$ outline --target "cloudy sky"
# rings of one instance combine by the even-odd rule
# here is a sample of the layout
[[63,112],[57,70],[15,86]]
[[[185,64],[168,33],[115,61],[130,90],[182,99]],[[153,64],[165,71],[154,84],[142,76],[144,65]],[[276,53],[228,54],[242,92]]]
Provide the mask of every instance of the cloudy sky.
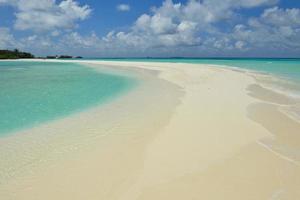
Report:
[[217,57],[221,56],[248,57],[300,57],[300,0],[172,0],[106,0],[0,0],[0,49],[19,49],[32,52],[37,55],[64,54],[94,57],[144,57],[148,56],[167,57],[173,56],[196,57]]

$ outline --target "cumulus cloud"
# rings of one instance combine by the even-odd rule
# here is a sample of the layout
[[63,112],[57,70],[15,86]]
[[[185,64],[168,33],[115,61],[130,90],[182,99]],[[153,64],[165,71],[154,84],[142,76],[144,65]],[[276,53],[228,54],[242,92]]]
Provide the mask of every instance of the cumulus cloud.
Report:
[[184,9],[186,7],[180,4],[174,4],[171,0],[166,0],[161,7],[153,9],[153,15],[145,14],[141,15],[136,21],[129,32],[116,32],[112,34],[112,31],[109,35],[110,41],[113,37],[116,41],[117,40],[130,46],[143,46],[144,48],[151,47],[173,46],[180,45],[195,45],[200,42],[200,38],[196,35],[198,27],[198,23],[187,19]]
[[185,12],[186,16],[190,19],[195,20],[206,23],[210,23],[215,22],[226,19],[232,18],[234,15],[236,10],[241,9],[247,9],[262,6],[268,5],[272,5],[276,4],[279,0],[205,0],[201,1],[195,0],[189,0],[185,7]]
[[[278,0],[190,0],[185,3],[175,3],[171,0],[165,0],[160,7],[152,8],[150,12],[140,15],[132,25],[127,30],[119,31],[112,30],[106,36],[100,36],[93,32],[86,35],[82,35],[73,30],[68,32],[58,31],[59,27],[68,29],[73,27],[77,20],[84,20],[90,13],[90,8],[86,6],[81,6],[73,0],[65,0],[58,4],[51,0],[35,0],[38,2],[32,4],[28,3],[18,10],[17,14],[29,10],[47,10],[46,15],[51,15],[50,19],[57,21],[62,15],[67,17],[70,21],[66,24],[53,25],[51,20],[44,23],[50,27],[51,35],[45,36],[32,36],[24,39],[22,43],[26,45],[32,45],[32,49],[35,44],[43,43],[40,48],[49,49],[58,52],[66,51],[72,53],[86,55],[109,56],[187,56],[232,55],[236,56],[245,55],[259,56],[262,52],[271,55],[284,52],[296,54],[300,52],[300,9],[296,8],[290,9],[281,8],[276,6]],[[243,16],[244,9],[252,9],[256,7],[262,7],[262,13],[256,17]],[[26,25],[25,27],[29,29],[40,30],[33,26]],[[43,1],[47,1],[49,4],[38,4]],[[34,2],[34,0],[28,0],[28,2]],[[18,3],[22,0],[15,0]],[[40,24],[38,20],[35,24]]]
[[0,49],[3,49],[16,48],[16,43],[15,39],[12,34],[11,34],[9,29],[4,27],[0,27]]
[[[204,1],[190,0],[186,4],[179,3],[175,3],[171,0],[167,0],[159,7],[153,8],[151,13],[143,14],[138,18],[129,31],[121,32],[111,32],[103,39],[113,44],[121,44],[134,49],[138,48],[142,51],[149,52],[154,49],[160,51],[175,49],[179,52],[183,49],[186,50],[210,53],[228,52],[239,53],[241,52],[256,53],[260,51],[271,52],[278,52],[286,51],[295,52],[299,51],[300,41],[300,12],[298,8],[288,9],[284,9],[277,7],[269,7],[275,5],[279,2],[275,0],[202,0]],[[260,17],[247,19],[242,24],[236,23],[243,9],[250,9],[260,6],[266,7]],[[219,27],[220,23],[226,25],[226,29]]]
[[266,23],[277,26],[284,26],[299,27],[300,25],[300,9],[295,8],[291,9],[282,9],[278,7],[274,7],[265,10],[261,17],[261,20]]
[[119,11],[121,11],[125,12],[130,11],[131,8],[130,5],[126,4],[121,4],[117,5],[116,9]]
[[0,0],[0,5],[3,5],[8,4],[6,5],[13,4],[14,4],[18,1],[16,0]]
[[6,4],[7,2],[7,0],[0,0],[0,6],[2,4]]
[[14,0],[10,1],[6,0],[1,0],[3,4],[8,4],[14,6],[17,10],[15,14],[16,18],[14,26],[16,30],[31,30],[39,32],[45,31],[49,31],[57,29],[71,29],[75,27],[77,21],[84,20],[90,15],[91,11],[90,6],[86,5],[81,6],[77,1],[71,0],[64,0],[58,3],[54,0]]
[[[222,21],[226,23],[226,19],[233,18],[235,10],[251,8],[259,6],[276,4],[277,0],[205,0],[201,1],[195,0],[189,0],[186,4],[179,3],[175,3],[171,0],[167,0],[159,7],[153,8],[151,14],[144,14],[139,17],[128,32],[114,32],[109,34],[110,40],[113,38],[121,43],[125,43],[130,46],[141,46],[149,48],[183,46],[197,46],[202,45],[204,40],[206,40],[208,35],[216,37],[222,35],[215,24]],[[241,41],[235,41],[231,44],[232,48],[236,47],[240,49],[245,46],[245,43]],[[223,41],[219,41],[215,46],[221,46],[220,43],[225,44],[230,43],[230,41],[226,42],[223,38]]]
[[266,6],[273,5],[277,3],[278,3],[279,0],[229,0],[229,1],[227,0],[227,2],[231,2],[231,4],[236,6],[241,7],[251,8],[259,6]]
[[295,50],[300,49],[300,9],[283,9],[276,7],[266,9],[259,18],[253,18],[249,19],[247,25],[240,24],[235,26],[233,34],[232,34],[234,38],[242,41],[246,41],[250,42],[253,48],[259,48],[279,50]]

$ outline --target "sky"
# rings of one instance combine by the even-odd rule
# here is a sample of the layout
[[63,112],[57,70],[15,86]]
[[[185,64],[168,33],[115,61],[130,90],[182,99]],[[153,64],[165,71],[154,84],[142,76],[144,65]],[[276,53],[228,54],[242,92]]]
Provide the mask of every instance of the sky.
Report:
[[31,52],[38,56],[65,54],[67,55],[91,57],[300,57],[300,0],[155,0],[66,0],[0,0],[0,49],[18,49]]

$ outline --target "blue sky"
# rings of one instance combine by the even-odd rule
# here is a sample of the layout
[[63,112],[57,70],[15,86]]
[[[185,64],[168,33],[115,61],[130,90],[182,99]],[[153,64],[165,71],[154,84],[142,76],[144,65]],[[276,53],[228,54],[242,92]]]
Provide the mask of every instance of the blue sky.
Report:
[[144,57],[148,56],[163,57],[177,56],[192,57],[228,57],[300,57],[300,1],[292,0],[189,0],[181,1],[163,0],[141,1],[128,0],[124,1],[120,0],[101,1],[96,0],[0,0],[0,49],[12,49],[16,48],[32,52],[37,55],[63,54],[80,55],[91,57]]

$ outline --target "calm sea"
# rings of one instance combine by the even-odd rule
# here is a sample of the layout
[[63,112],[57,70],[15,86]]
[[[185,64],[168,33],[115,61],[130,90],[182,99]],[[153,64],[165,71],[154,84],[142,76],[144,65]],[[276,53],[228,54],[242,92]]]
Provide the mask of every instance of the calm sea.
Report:
[[0,136],[2,136],[20,129],[30,127],[57,118],[62,117],[105,102],[109,101],[118,95],[134,86],[136,82],[126,77],[97,72],[92,69],[77,64],[67,63],[21,62],[23,61],[0,61]]

